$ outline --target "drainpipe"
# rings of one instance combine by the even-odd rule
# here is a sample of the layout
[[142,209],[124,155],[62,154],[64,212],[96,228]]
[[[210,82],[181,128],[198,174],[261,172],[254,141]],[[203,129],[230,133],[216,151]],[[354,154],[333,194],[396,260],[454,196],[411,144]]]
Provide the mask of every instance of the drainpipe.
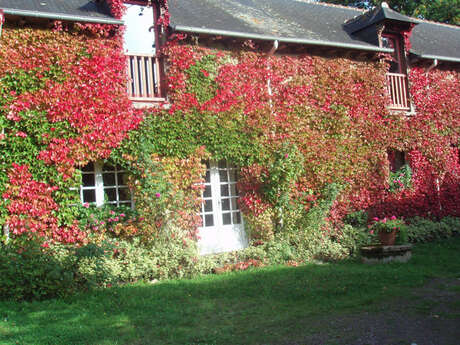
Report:
[[9,234],[10,234],[9,230],[9,226],[8,225],[4,225],[3,228],[4,235],[5,241],[3,242],[8,243],[9,239]]
[[[267,54],[267,57],[269,57],[273,55],[276,51],[278,48],[279,44],[278,40],[275,40],[271,49]],[[272,96],[271,82],[269,77],[267,80],[267,87],[269,96]],[[267,66],[267,70],[270,70],[271,67],[269,63]],[[270,100],[270,107],[272,107],[271,98]]]
[[438,59],[435,58],[433,61],[433,62],[428,68],[426,72],[426,75],[428,75],[428,73],[436,67],[438,66]]
[[439,211],[442,212],[441,195],[440,194],[440,182],[439,178],[436,178],[436,188],[438,199],[438,201]]
[[[440,191],[440,179],[438,178],[436,178],[435,182],[436,186],[436,190],[438,199],[438,203],[439,211],[442,212],[441,198]],[[434,58],[433,62],[428,68],[426,71],[426,76],[428,76],[429,72],[438,66],[438,59]],[[426,86],[429,88],[429,85]]]
[[[277,211],[278,211],[277,222],[276,226],[278,231],[282,229],[284,224],[283,217],[284,219],[283,210],[280,206]],[[273,92],[271,86],[271,81],[269,76],[267,79],[267,88],[269,96],[269,104],[271,112],[274,115],[272,99]],[[277,50],[279,46],[279,42],[278,40],[274,40],[273,42],[273,46],[267,54],[267,58],[270,58]],[[271,69],[270,60],[268,60],[267,67],[267,72],[270,72]]]

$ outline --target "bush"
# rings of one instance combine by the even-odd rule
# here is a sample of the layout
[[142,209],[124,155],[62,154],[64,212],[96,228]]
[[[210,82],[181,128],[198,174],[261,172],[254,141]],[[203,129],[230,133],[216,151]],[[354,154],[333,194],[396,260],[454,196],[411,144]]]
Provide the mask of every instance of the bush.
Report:
[[282,240],[286,239],[290,243],[293,248],[295,255],[297,261],[320,260],[326,261],[333,260],[340,260],[350,255],[349,250],[337,241],[337,236],[331,235],[332,231],[331,226],[327,221],[327,217],[335,201],[341,190],[340,186],[336,184],[329,184],[323,191],[322,196],[312,208],[307,212],[302,204],[300,203],[292,207],[287,217],[286,232],[280,235]]
[[367,212],[363,210],[360,210],[355,212],[348,214],[344,217],[344,221],[345,223],[354,227],[366,227],[368,222],[368,216]]
[[8,245],[0,245],[0,296],[7,299],[26,300],[60,297],[71,293],[82,287],[75,284],[74,274],[71,268],[72,264],[67,258],[60,260],[49,251],[42,247],[38,242],[32,241],[20,243],[14,243],[12,241]]
[[407,220],[407,234],[409,242],[415,243],[422,242],[426,242],[436,240],[443,238],[447,238],[460,233],[460,218],[452,217],[446,217],[442,219],[438,222],[432,220],[419,217],[415,217]]

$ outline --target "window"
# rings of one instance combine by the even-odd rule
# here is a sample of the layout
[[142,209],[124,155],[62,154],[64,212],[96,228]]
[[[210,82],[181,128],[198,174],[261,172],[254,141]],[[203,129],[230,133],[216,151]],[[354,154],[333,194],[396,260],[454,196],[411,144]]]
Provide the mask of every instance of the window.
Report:
[[96,162],[94,163],[90,163],[81,169],[82,173],[82,184],[80,188],[80,198],[83,203],[95,204],[96,206],[100,206],[104,204],[110,204],[116,206],[125,206],[132,207],[133,205],[132,195],[127,184],[127,173],[118,165],[113,165],[109,163]]
[[388,153],[388,157],[390,165],[390,171],[394,173],[400,170],[406,163],[406,156],[405,152],[397,150],[389,150]]
[[157,54],[157,48],[158,36],[156,23],[157,15],[156,7],[150,6],[138,5],[134,2],[125,4],[126,8],[126,12],[123,17],[126,27],[124,34],[124,47],[127,58],[127,71],[129,79],[127,87],[130,98],[135,101],[153,101],[161,99],[161,85],[160,60]]
[[407,78],[407,69],[405,64],[404,53],[401,37],[399,35],[387,34],[383,34],[381,40],[381,45],[385,48],[392,48],[394,51],[389,61],[388,59],[389,66],[389,70],[387,74],[387,86],[388,92],[391,98],[391,102],[390,109],[403,110],[407,111],[410,110],[410,105]]

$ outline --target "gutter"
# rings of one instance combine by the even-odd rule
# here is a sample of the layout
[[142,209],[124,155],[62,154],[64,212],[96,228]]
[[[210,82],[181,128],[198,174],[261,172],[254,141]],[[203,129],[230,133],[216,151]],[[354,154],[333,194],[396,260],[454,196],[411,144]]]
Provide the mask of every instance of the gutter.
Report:
[[452,62],[460,62],[460,58],[450,57],[441,56],[433,55],[428,55],[412,53],[418,57],[423,59],[438,60]]
[[297,38],[279,37],[267,35],[247,33],[225,30],[221,30],[175,25],[171,25],[171,27],[174,31],[195,33],[202,34],[218,35],[236,37],[250,39],[254,39],[276,41],[288,43],[292,43],[323,46],[361,50],[377,52],[393,53],[393,49],[389,48],[385,48],[345,43],[320,40],[303,39]]
[[123,21],[118,19],[112,18],[101,18],[86,16],[72,15],[59,13],[45,12],[39,12],[27,10],[13,9],[4,8],[3,10],[5,14],[18,16],[39,18],[52,19],[65,21],[82,22],[95,23],[104,24],[123,25],[124,23]]

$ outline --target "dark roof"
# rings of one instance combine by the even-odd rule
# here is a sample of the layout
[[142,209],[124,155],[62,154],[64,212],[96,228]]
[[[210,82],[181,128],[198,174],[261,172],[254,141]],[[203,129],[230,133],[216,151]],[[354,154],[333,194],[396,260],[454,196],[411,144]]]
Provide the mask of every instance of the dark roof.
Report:
[[411,52],[423,58],[437,58],[441,60],[453,61],[460,62],[460,27],[455,27],[451,25],[420,21],[419,24],[414,27],[410,40],[412,45]]
[[[258,39],[267,39],[304,44],[332,46],[379,51],[377,41],[373,44],[365,41],[347,29],[345,23],[350,22],[355,18],[363,15],[363,11],[359,9],[301,0],[168,0],[169,6],[171,26],[176,31],[185,32],[206,33]],[[373,19],[373,24],[385,19],[395,21],[420,24],[415,26],[411,39],[413,52],[421,57],[460,62],[460,27],[422,21],[402,15],[388,8],[379,9],[375,10],[376,15]]]
[[123,22],[112,17],[108,8],[104,1],[84,0],[0,0],[0,9],[4,10],[5,14],[16,15],[27,17],[37,17],[53,19],[87,22],[114,24],[121,24]]
[[363,14],[348,21],[345,26],[349,32],[353,33],[362,29],[369,26],[377,24],[383,21],[391,21],[401,23],[408,24],[408,28],[410,24],[416,24],[419,22],[414,19],[401,14],[387,7],[375,7],[375,8]]
[[363,13],[358,9],[322,5],[295,0],[169,0],[169,7],[171,27],[177,31],[202,32],[242,37],[249,36],[253,38],[268,39],[277,39],[281,41],[298,43],[340,46],[365,50],[388,51],[377,46],[363,41],[347,33],[342,27],[345,21]]

